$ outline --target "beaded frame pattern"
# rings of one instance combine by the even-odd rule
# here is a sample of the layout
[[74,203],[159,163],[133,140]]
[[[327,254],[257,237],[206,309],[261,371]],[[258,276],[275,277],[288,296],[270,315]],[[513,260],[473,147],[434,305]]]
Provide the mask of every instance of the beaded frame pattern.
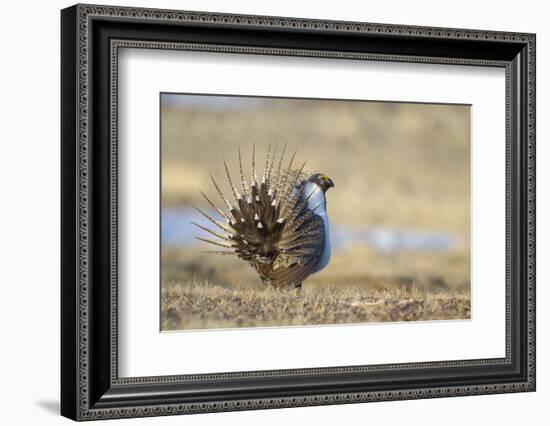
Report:
[[[77,66],[78,114],[78,266],[78,418],[84,420],[165,415],[350,403],[528,391],[535,389],[535,38],[532,34],[363,23],[179,11],[86,5],[78,5],[78,62]],[[89,36],[90,20],[96,17],[113,17],[154,21],[167,21],[249,26],[263,28],[296,28],[328,31],[409,35],[417,37],[519,42],[527,44],[528,70],[527,102],[528,106],[528,137],[527,156],[528,170],[527,193],[528,212],[527,283],[528,325],[527,343],[528,353],[528,378],[526,382],[471,386],[458,386],[373,392],[339,393],[298,397],[284,397],[225,401],[202,403],[181,403],[129,408],[89,409],[88,380],[89,368],[88,301],[89,164],[88,159],[89,109]],[[303,50],[242,47],[120,40],[111,40],[111,156],[113,166],[111,170],[111,337],[112,341],[111,380],[114,384],[135,383],[161,383],[255,377],[263,377],[369,371],[389,369],[485,365],[510,363],[511,324],[510,303],[510,231],[511,187],[510,183],[511,141],[510,119],[511,107],[510,69],[506,62],[448,58],[383,55]],[[507,235],[506,258],[506,358],[490,359],[351,367],[330,367],[326,368],[198,375],[119,378],[117,364],[117,219],[117,92],[118,49],[122,47],[204,51],[229,53],[321,57],[337,59],[356,59],[384,61],[436,63],[506,67],[506,172],[506,231]]]

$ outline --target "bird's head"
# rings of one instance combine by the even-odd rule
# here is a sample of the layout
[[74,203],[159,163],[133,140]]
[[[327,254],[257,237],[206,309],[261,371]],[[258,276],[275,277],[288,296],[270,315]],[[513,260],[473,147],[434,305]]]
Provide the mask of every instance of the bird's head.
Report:
[[314,173],[308,180],[316,184],[321,188],[323,192],[326,192],[329,188],[334,187],[334,183],[326,174],[318,173]]

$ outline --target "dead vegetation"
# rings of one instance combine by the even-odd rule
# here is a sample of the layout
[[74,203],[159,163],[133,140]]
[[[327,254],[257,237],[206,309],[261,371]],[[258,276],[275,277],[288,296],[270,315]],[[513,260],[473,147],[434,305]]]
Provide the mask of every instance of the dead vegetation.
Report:
[[311,290],[277,290],[269,288],[225,287],[196,282],[192,283],[165,285],[161,295],[162,310],[161,327],[163,331],[214,328],[262,327],[383,322],[466,319],[470,319],[470,295],[468,291],[454,291],[444,290],[428,292],[414,288],[401,288],[370,290],[354,288],[345,288],[339,289],[328,287]]

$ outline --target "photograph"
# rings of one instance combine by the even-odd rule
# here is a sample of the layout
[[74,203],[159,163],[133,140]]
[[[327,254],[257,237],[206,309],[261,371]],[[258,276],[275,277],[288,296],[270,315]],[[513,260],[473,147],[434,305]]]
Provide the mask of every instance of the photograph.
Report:
[[470,105],[393,102],[378,100],[322,99],[246,96],[231,94],[160,93],[161,212],[160,331],[356,324],[471,319],[470,242],[471,189]]

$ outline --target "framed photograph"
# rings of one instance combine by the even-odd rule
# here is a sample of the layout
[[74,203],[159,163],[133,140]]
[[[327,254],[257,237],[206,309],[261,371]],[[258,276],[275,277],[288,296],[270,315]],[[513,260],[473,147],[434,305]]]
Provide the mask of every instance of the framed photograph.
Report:
[[535,35],[502,32],[84,5],[77,5],[61,11],[62,85],[62,342],[61,413],[69,419],[84,420],[471,395],[535,390]]

